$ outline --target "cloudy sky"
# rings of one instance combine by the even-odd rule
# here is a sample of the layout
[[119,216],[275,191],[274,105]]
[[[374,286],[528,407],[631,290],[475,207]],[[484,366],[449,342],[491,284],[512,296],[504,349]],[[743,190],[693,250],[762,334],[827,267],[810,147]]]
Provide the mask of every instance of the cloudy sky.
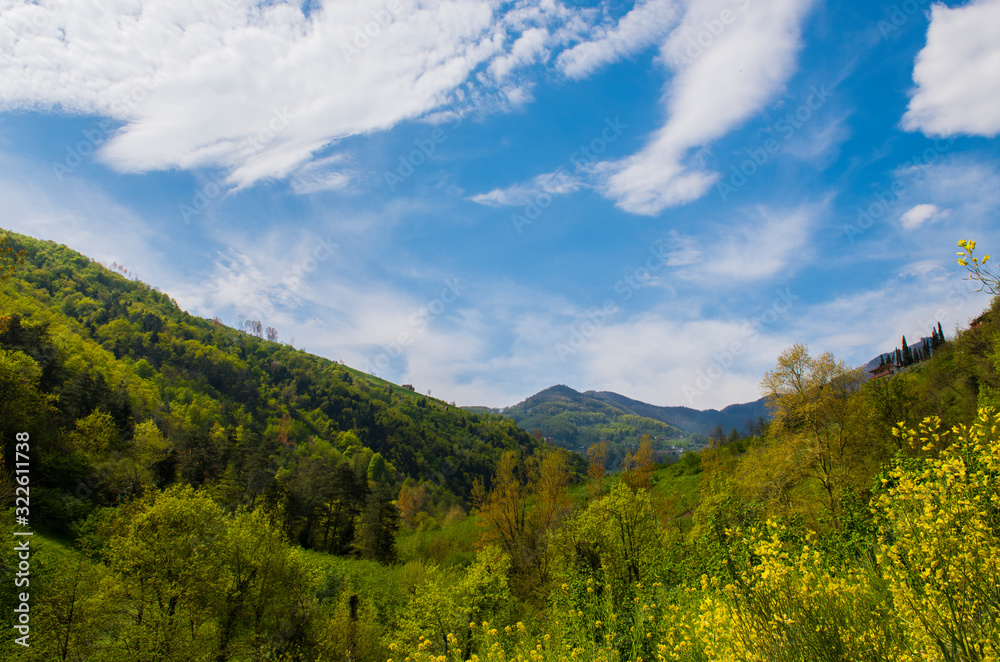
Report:
[[277,328],[282,341],[460,404],[510,405],[551,384],[614,391],[656,404],[716,407],[759,398],[758,382],[782,349],[798,341],[857,365],[940,322],[949,334],[988,305],[987,295],[971,293],[955,261],[955,241],[970,236],[986,248],[1000,246],[1000,0],[943,3],[794,0],[489,0],[268,0],[0,0],[0,226],[67,245],[106,263],[119,262],[196,314],[235,323],[241,314]]

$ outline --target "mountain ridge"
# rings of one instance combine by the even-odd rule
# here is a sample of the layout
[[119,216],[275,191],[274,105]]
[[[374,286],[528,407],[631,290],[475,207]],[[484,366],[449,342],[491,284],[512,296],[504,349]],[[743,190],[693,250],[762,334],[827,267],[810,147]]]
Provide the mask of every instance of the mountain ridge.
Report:
[[563,384],[557,384],[536,393],[517,404],[495,411],[512,420],[527,431],[540,435],[560,446],[583,453],[590,445],[604,441],[609,441],[611,458],[623,456],[630,448],[635,447],[643,436],[648,435],[654,440],[654,448],[662,453],[680,452],[683,448],[701,446],[711,434],[728,433],[735,428],[741,434],[748,429],[748,424],[759,425],[760,419],[767,420],[768,414],[763,398],[755,402],[734,404],[719,410],[697,410],[686,407],[661,407],[633,399],[613,392],[591,390],[580,392]]

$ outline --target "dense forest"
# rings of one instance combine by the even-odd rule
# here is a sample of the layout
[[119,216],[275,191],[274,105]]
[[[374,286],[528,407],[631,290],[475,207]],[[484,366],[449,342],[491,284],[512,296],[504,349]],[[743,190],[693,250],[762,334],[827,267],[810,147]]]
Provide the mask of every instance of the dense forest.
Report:
[[[1000,297],[971,327],[939,341],[926,357],[878,379],[799,344],[787,349],[760,382],[773,413],[767,426],[664,466],[655,464],[649,437],[623,459],[621,472],[606,473],[607,448],[595,442],[582,457],[540,443],[504,417],[466,412],[339,365],[183,312],[168,297],[62,247],[8,234],[0,299],[0,420],[5,464],[0,491],[13,504],[17,433],[29,433],[31,454],[30,648],[14,643],[24,632],[5,627],[0,647],[10,659],[100,661],[247,660],[442,662],[528,660],[936,660],[982,662],[1000,657]],[[2,611],[10,617],[22,603],[14,588],[18,560],[8,543],[0,571]],[[7,541],[19,527],[10,508],[0,524]]]
[[[276,342],[183,313],[169,297],[64,247],[15,235],[6,235],[7,278],[0,289],[0,429],[6,461],[13,459],[15,432],[27,432],[33,442],[34,522],[62,536],[97,509],[122,504],[177,482],[206,490],[228,509],[262,506],[280,512],[286,537],[307,548],[390,561],[391,548],[363,539],[397,527],[395,502],[401,489],[420,489],[439,514],[467,502],[475,478],[490,474],[504,448],[531,450],[536,442],[509,421],[496,416],[478,416]],[[384,523],[368,520],[380,512]]]

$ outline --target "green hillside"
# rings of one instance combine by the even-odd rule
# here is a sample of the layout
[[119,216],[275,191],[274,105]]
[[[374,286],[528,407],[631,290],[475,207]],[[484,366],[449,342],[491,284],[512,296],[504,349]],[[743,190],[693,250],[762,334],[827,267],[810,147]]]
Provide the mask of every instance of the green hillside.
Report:
[[685,448],[704,448],[711,436],[728,439],[748,434],[748,427],[760,426],[769,416],[763,399],[753,403],[730,406],[721,411],[713,410],[700,411],[685,407],[657,407],[610,392],[589,391],[581,393],[561,384],[544,390],[501,412],[529,432],[538,432],[554,444],[583,454],[592,444],[608,442],[608,468],[616,468],[627,453],[634,451],[644,436],[650,437],[659,461],[674,462]]
[[745,437],[718,440],[667,465],[658,462],[650,437],[678,444],[682,430],[608,403],[605,395],[554,387],[529,400],[522,422],[546,413],[577,431],[601,431],[622,447],[647,434],[618,472],[535,440],[509,418],[460,410],[303,352],[188,315],[165,295],[120,276],[63,247],[10,235],[25,260],[17,265],[0,245],[0,432],[2,442],[0,535],[10,541],[0,559],[0,609],[14,626],[0,630],[0,660],[95,662],[493,662],[788,661],[986,662],[1000,657],[1000,333],[1000,296],[972,325],[933,347],[929,356],[878,379],[798,343],[786,349],[760,382],[772,407],[770,420]]
[[11,247],[26,253],[14,276],[0,284],[0,314],[5,316],[0,341],[0,421],[5,457],[11,457],[14,431],[28,431],[36,446],[35,482],[42,505],[36,512],[48,526],[63,530],[94,506],[118,503],[144,491],[179,481],[216,490],[234,503],[270,502],[287,513],[286,528],[307,546],[347,549],[351,533],[334,545],[324,510],[343,499],[353,511],[364,507],[364,478],[373,453],[385,458],[393,484],[406,480],[425,483],[437,499],[447,503],[467,501],[474,480],[490,476],[503,449],[529,453],[539,444],[507,419],[494,415],[476,415],[317,356],[184,313],[168,295],[126,278],[63,246],[8,233]]

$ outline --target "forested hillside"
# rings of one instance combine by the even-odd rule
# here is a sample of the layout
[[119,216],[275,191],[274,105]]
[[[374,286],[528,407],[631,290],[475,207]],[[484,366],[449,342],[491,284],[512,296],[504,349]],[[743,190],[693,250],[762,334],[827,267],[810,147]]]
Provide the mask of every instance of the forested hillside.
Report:
[[540,430],[543,435],[552,438],[554,443],[573,450],[582,452],[592,444],[607,441],[622,456],[621,448],[636,445],[645,434],[655,439],[681,440],[689,434],[685,431],[657,420],[636,415],[611,404],[602,402],[563,385],[548,388],[503,411],[504,416],[511,418],[528,431]]
[[607,468],[617,469],[628,454],[634,452],[645,437],[649,439],[653,450],[660,458],[672,460],[680,456],[675,449],[700,448],[712,439],[732,439],[750,434],[762,427],[769,416],[763,399],[753,403],[732,405],[721,410],[697,410],[686,407],[660,407],[637,401],[615,393],[602,391],[587,391],[582,393],[563,385],[557,385],[539,392],[517,404],[502,410],[503,415],[512,419],[526,430],[549,439],[558,446],[582,453],[595,444],[607,443]]
[[[649,436],[609,476],[603,444],[589,446],[585,480],[576,480],[578,456],[534,442],[510,420],[461,411],[303,353],[184,314],[164,295],[118,276],[63,247],[12,237],[26,252],[3,285],[0,363],[0,421],[9,469],[13,444],[30,440],[31,537],[29,571],[9,545],[0,565],[0,611],[31,616],[0,634],[0,646],[17,660],[378,662],[625,661],[741,662],[837,660],[980,662],[1000,659],[1000,307],[1000,298],[969,328],[939,342],[929,355],[879,379],[799,344],[786,349],[760,381],[772,418],[752,435],[713,444],[668,466],[656,464]],[[7,540],[27,527],[8,507],[0,528]],[[16,572],[30,572],[30,597],[14,592]],[[10,503],[16,485],[8,468],[0,487]]]
[[0,390],[0,423],[6,459],[11,457],[15,431],[28,431],[35,442],[36,521],[63,532],[95,506],[120,503],[153,489],[177,482],[209,489],[231,505],[264,503],[283,509],[287,533],[306,546],[340,553],[351,549],[354,534],[351,513],[361,513],[370,497],[366,476],[375,453],[385,461],[386,501],[395,499],[402,483],[419,484],[445,505],[467,502],[474,480],[491,474],[503,449],[530,451],[538,444],[511,422],[498,416],[475,415],[322,358],[182,312],[169,296],[111,270],[63,246],[8,233],[10,249],[24,252],[14,274],[0,285]]

